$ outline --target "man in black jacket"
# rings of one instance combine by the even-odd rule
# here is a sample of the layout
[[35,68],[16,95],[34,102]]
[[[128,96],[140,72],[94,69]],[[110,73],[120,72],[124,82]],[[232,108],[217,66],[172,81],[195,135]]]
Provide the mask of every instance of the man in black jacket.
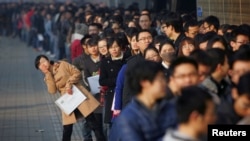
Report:
[[[137,44],[139,47],[140,53],[137,55],[133,56],[127,60],[127,69],[131,67],[134,64],[144,59],[143,55],[144,51],[148,46],[151,42],[152,44],[153,38],[151,32],[148,30],[142,30],[138,32],[136,36]],[[122,97],[122,108],[123,108],[130,102],[131,98],[131,96],[133,93],[128,87],[128,83],[126,78],[125,76],[125,80],[124,87]]]

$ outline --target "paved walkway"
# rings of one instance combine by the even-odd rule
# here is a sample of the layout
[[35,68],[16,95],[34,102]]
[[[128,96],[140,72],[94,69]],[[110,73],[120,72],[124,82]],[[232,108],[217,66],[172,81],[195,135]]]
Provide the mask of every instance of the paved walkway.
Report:
[[[54,103],[55,99],[59,97],[59,94],[53,95],[48,94],[45,84],[43,82],[43,76],[40,72],[35,69],[34,64],[34,59],[39,53],[31,48],[26,46],[26,44],[16,39],[1,37],[0,40],[0,110],[0,141],[60,141],[62,134],[61,114],[59,109]],[[82,141],[81,122],[74,125],[72,141]]]

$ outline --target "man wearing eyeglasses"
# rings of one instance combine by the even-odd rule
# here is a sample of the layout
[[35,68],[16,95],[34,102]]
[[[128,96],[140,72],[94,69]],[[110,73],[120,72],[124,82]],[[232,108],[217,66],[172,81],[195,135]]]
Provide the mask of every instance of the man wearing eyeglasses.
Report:
[[137,43],[137,47],[138,45],[141,54],[143,54],[145,49],[147,48],[150,43],[152,43],[153,39],[151,32],[148,30],[143,30],[139,32],[136,37]]
[[[176,51],[178,51],[179,45],[181,41],[185,38],[185,34],[181,31],[183,31],[183,26],[180,15],[179,15],[176,13],[170,13],[168,14],[163,16],[161,20],[161,27],[162,31],[167,37],[173,41],[175,48]],[[177,54],[179,53],[177,52],[176,52]]]
[[[131,57],[127,60],[127,68],[125,69],[128,69],[136,63],[142,60],[144,60],[143,54],[145,49],[149,46],[150,43],[152,43],[153,39],[151,32],[148,30],[140,30],[136,35],[137,47],[138,45],[140,53]],[[122,97],[122,108],[123,108],[130,102],[131,98],[131,95],[134,93],[128,88],[128,84],[131,83],[127,81],[126,77],[125,76],[123,92]]]

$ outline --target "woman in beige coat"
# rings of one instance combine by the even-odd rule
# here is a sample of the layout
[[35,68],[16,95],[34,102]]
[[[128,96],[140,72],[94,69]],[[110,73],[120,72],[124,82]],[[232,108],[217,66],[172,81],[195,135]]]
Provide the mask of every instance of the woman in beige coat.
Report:
[[35,62],[35,67],[41,71],[45,76],[44,80],[47,86],[48,91],[50,94],[54,94],[58,91],[61,95],[68,93],[68,94],[72,94],[72,85],[74,85],[88,98],[82,102],[72,114],[68,115],[66,115],[63,111],[62,114],[63,134],[62,141],[70,141],[73,128],[73,124],[77,122],[77,119],[81,117],[85,117],[86,121],[95,133],[95,135],[98,141],[105,141],[105,138],[102,131],[101,124],[103,123],[98,123],[98,122],[93,114],[93,111],[99,106],[99,102],[93,97],[91,93],[86,90],[81,84],[81,73],[77,68],[65,61],[59,61],[57,62],[49,61],[48,57],[44,55],[40,55],[36,57]]

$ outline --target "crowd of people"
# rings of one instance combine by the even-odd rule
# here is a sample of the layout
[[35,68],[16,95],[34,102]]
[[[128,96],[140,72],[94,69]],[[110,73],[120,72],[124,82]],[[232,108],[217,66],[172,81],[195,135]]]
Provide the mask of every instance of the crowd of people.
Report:
[[[16,4],[0,6],[8,9],[10,13],[8,19],[10,28],[1,29],[2,34],[16,35],[29,46],[44,54],[37,57],[35,61],[36,68],[42,71],[45,75],[45,80],[50,94],[58,91],[62,94],[66,92],[71,93],[72,85],[77,85],[87,96],[90,100],[84,104],[87,108],[83,106],[78,108],[70,118],[63,114],[63,141],[69,141],[72,131],[72,125],[77,121],[78,115],[83,115],[86,119],[83,125],[83,137],[85,141],[92,141],[91,133],[93,130],[98,141],[153,141],[157,140],[170,141],[201,141],[206,140],[207,132],[207,126],[211,124],[249,124],[250,108],[250,47],[249,43],[250,33],[250,27],[247,23],[238,25],[222,24],[217,16],[210,15],[201,20],[197,20],[195,16],[185,13],[174,12],[163,10],[159,13],[146,9],[139,10],[138,5],[133,4],[126,8],[108,8],[103,3],[94,5],[89,3],[78,5],[72,3],[66,4],[27,4],[20,7]],[[89,93],[90,89],[88,77],[99,75],[100,92],[93,96]]]

